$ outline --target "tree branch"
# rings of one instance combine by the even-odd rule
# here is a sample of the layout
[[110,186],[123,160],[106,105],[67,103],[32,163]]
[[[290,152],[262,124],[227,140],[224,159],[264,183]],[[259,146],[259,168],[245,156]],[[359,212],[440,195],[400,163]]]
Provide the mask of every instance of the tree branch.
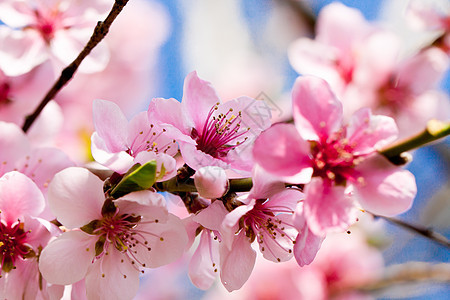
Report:
[[26,133],[44,108],[56,95],[71,79],[84,59],[97,45],[107,34],[112,23],[122,10],[129,0],[116,0],[110,12],[103,22],[101,21],[98,22],[90,39],[84,48],[80,53],[77,58],[62,71],[60,76],[58,79],[47,93],[39,105],[32,114],[28,115],[25,119],[24,126],[23,124],[22,129]]
[[372,214],[374,216],[378,218],[381,218],[391,223],[402,227],[419,234],[433,241],[450,249],[450,242],[447,238],[440,234],[435,232],[429,228],[417,225],[414,225],[398,219],[390,217],[388,217]]
[[383,155],[393,163],[399,165],[406,163],[404,153],[407,151],[415,149],[442,138],[450,134],[450,122],[446,122],[437,120],[430,120],[427,124],[425,129],[421,132],[411,137],[398,141],[387,147],[378,152]]

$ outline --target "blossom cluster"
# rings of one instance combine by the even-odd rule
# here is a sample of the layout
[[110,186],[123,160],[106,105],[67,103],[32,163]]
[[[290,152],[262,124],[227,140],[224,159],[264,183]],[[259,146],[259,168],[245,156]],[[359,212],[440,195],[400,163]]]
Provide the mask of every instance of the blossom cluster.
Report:
[[[327,259],[343,260],[349,250],[320,252],[321,244],[333,243],[333,234],[345,232],[363,215],[395,216],[411,208],[417,190],[414,176],[402,167],[392,164],[380,151],[408,132],[403,128],[397,129],[396,121],[425,125],[420,122],[446,110],[421,111],[419,101],[431,101],[433,109],[443,97],[433,89],[448,66],[448,46],[436,43],[401,61],[397,60],[399,44],[393,34],[368,23],[357,11],[338,4],[329,5],[320,13],[316,40],[302,38],[293,44],[289,56],[294,68],[301,73],[292,86],[292,122],[274,123],[266,102],[245,96],[222,102],[211,83],[200,78],[194,70],[185,77],[182,99],[153,98],[147,109],[127,119],[126,101],[93,100],[91,124],[84,116],[92,107],[80,104],[96,97],[98,91],[84,91],[83,86],[101,78],[122,94],[119,73],[136,79],[130,93],[145,95],[141,82],[144,70],[132,68],[116,47],[128,34],[113,34],[81,64],[79,81],[59,94],[26,134],[19,127],[37,104],[36,97],[46,91],[58,72],[75,58],[89,37],[96,22],[108,12],[110,1],[26,0],[4,0],[0,5],[0,89],[0,298],[5,299],[61,299],[71,285],[72,299],[131,299],[138,293],[140,275],[189,255],[188,276],[198,289],[208,290],[218,278],[228,292],[241,289],[250,277],[258,257],[276,263],[291,261],[307,276],[319,276],[327,267]],[[91,129],[89,153],[94,161],[87,167],[80,159],[79,144],[70,139],[71,134],[86,135]],[[163,33],[154,31],[151,45],[135,45],[146,49],[134,49],[136,60],[164,40]],[[302,298],[326,299],[326,279],[320,279],[321,292],[303,289]],[[363,247],[361,251],[374,258],[374,268],[381,267],[380,257]],[[343,281],[329,279],[334,288],[343,286]],[[139,2],[135,14],[150,8]],[[382,52],[374,49],[386,44]],[[448,28],[443,38],[448,43]]]

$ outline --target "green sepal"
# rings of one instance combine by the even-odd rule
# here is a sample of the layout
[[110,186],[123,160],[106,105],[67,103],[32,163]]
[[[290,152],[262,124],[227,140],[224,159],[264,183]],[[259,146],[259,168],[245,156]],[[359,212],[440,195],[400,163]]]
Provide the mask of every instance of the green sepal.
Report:
[[95,234],[94,231],[101,226],[101,221],[99,220],[94,220],[89,223],[79,228],[84,232],[90,234]]
[[155,159],[142,165],[138,163],[133,166],[123,177],[121,181],[114,187],[110,194],[114,199],[119,198],[129,193],[144,190],[151,188],[157,179],[156,176],[157,164]]

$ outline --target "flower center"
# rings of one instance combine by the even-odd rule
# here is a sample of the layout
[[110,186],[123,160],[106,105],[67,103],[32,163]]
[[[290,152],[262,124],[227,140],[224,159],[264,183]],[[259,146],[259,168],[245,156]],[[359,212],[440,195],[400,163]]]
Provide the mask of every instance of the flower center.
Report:
[[126,152],[132,156],[136,156],[138,153],[143,151],[159,153],[166,153],[170,151],[176,149],[176,140],[168,138],[164,136],[166,129],[162,129],[158,127],[151,123],[148,128],[145,130],[140,131],[138,135],[137,134]]
[[[95,235],[99,236],[95,246],[95,256],[93,261],[100,260],[101,267],[103,262],[102,257],[109,253],[111,245],[116,250],[124,254],[124,259],[121,260],[121,263],[127,262],[131,264],[135,269],[140,271],[142,267],[146,267],[146,264],[141,262],[138,257],[138,252],[147,251],[152,250],[149,244],[148,238],[152,238],[156,237],[160,242],[164,241],[164,237],[140,229],[138,224],[151,223],[159,223],[158,219],[147,221],[142,221],[142,216],[131,214],[120,214],[118,209],[112,205],[103,213],[103,218],[99,220],[94,220],[79,229],[89,234]],[[104,272],[101,277],[105,277]],[[126,278],[125,273],[123,278]]]
[[233,114],[233,109],[231,108],[225,113],[221,113],[214,116],[214,112],[218,110],[220,103],[218,103],[212,107],[208,115],[205,123],[202,132],[199,132],[194,128],[191,133],[191,137],[197,142],[197,149],[202,151],[216,158],[221,158],[226,156],[230,150],[232,150],[246,141],[249,138],[244,136],[251,128],[241,128],[242,120],[242,114],[240,110],[237,114]]
[[10,95],[10,92],[11,88],[9,83],[5,81],[4,82],[0,82],[0,107],[5,104],[9,103],[11,100],[9,99]]
[[348,179],[354,179],[358,177],[354,168],[359,161],[358,156],[353,155],[353,148],[344,137],[341,140],[342,131],[333,136],[330,136],[326,141],[311,142],[311,147],[313,159],[313,176],[317,176],[327,180],[332,181],[339,185],[341,184],[345,184]]
[[280,252],[273,248],[281,248],[283,252],[292,253],[292,250],[296,236],[289,233],[290,229],[293,229],[293,225],[285,222],[285,220],[280,216],[293,215],[294,212],[289,207],[281,206],[266,206],[271,200],[261,199],[257,199],[255,205],[255,206],[240,219],[240,227],[244,229],[247,237],[249,237],[252,243],[256,238],[260,246],[262,252],[267,251],[279,262],[282,260],[275,254]]
[[35,18],[35,23],[27,27],[32,28],[38,31],[46,43],[49,44],[53,38],[56,31],[60,26],[58,25],[59,21],[60,13],[57,9],[50,10],[52,11],[42,13],[38,10],[34,10]]
[[15,263],[18,258],[22,258],[23,259],[34,256],[34,252],[30,246],[26,244],[27,236],[28,232],[24,231],[24,223],[19,221],[11,225],[5,225],[2,221],[0,224],[0,245],[1,267],[1,271],[8,272],[15,268]]
[[388,108],[390,112],[391,112],[395,115],[405,109],[405,105],[408,101],[404,100],[411,96],[411,91],[405,86],[398,85],[398,81],[394,78],[390,78],[387,83],[378,90],[379,95],[379,99],[378,104],[379,108]]

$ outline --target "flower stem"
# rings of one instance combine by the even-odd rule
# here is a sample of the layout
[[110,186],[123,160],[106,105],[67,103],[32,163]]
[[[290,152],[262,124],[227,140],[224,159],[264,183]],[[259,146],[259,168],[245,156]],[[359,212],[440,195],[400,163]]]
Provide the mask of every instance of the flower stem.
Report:
[[98,22],[91,37],[84,48],[80,53],[77,58],[62,71],[60,76],[58,79],[47,93],[33,113],[26,117],[22,130],[26,133],[44,108],[71,79],[84,59],[97,45],[107,34],[112,23],[122,10],[129,0],[115,0],[113,7],[103,22],[101,21]]
[[379,153],[383,155],[393,163],[399,165],[406,163],[404,153],[407,151],[415,149],[444,137],[450,134],[450,122],[446,122],[437,120],[430,120],[427,124],[426,128],[421,132],[411,137],[398,141],[391,145],[379,151]]

